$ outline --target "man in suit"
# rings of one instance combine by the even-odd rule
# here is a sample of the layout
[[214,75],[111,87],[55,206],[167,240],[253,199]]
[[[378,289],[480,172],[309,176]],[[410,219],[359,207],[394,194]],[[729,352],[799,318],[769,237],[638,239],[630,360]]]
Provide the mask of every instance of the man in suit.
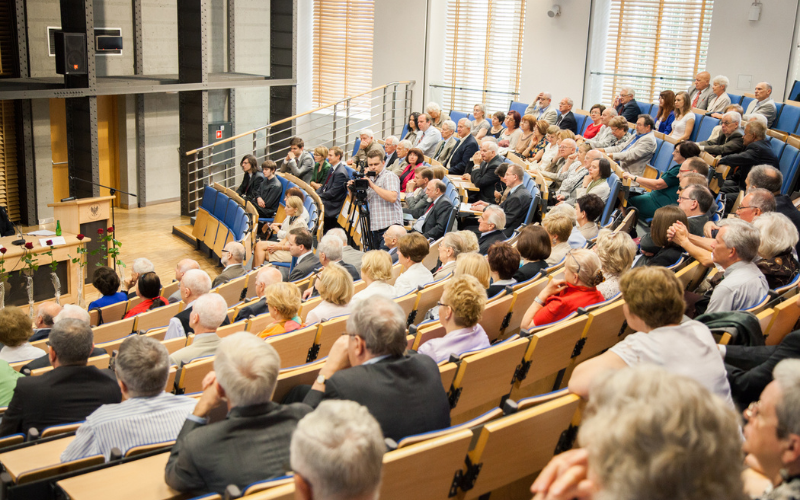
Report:
[[290,147],[285,158],[282,163],[280,169],[281,173],[289,173],[305,182],[309,182],[313,173],[314,161],[313,155],[304,149],[304,142],[302,138],[298,137],[293,137],[290,141]]
[[479,149],[479,144],[475,138],[471,133],[471,121],[467,118],[463,118],[459,120],[457,127],[457,134],[460,139],[453,150],[447,162],[442,164],[448,169],[449,174],[458,175],[462,175],[466,172],[467,168],[472,166],[472,157]]
[[169,357],[171,364],[180,366],[196,358],[214,354],[221,340],[216,331],[221,325],[227,314],[227,303],[221,295],[214,293],[208,293],[198,298],[190,314],[189,323],[194,332],[194,338],[191,344],[172,353]]
[[642,175],[646,166],[656,152],[657,144],[653,129],[655,124],[651,116],[647,114],[640,114],[636,122],[636,134],[625,143],[620,145],[599,150],[606,153],[612,159],[618,162],[622,169],[636,176]]
[[473,166],[471,171],[462,175],[462,179],[473,182],[471,183],[480,189],[477,195],[470,193],[471,197],[476,198],[470,201],[482,201],[493,204],[495,188],[500,180],[495,171],[500,164],[503,163],[503,158],[497,154],[499,148],[496,142],[490,141],[483,141],[480,147],[480,151],[475,153],[472,158]]
[[702,71],[696,75],[694,85],[687,89],[689,96],[691,107],[705,110],[708,109],[708,103],[710,98],[715,95],[709,81],[711,80],[710,73],[706,71]]
[[[185,337],[194,332],[190,324],[190,317],[194,304],[199,297],[210,292],[211,286],[211,280],[208,274],[204,271],[198,269],[196,270],[190,270],[185,273],[181,281],[180,289],[182,300],[186,305],[184,309],[172,318],[170,320],[167,331],[165,335],[165,340],[176,338]],[[226,315],[222,325],[226,325],[230,323]]]
[[347,184],[349,177],[346,165],[342,162],[343,152],[340,147],[335,146],[329,149],[328,159],[332,167],[326,179],[323,184],[317,191],[324,208],[324,226],[325,232],[335,228],[339,227],[337,220],[348,194]]
[[327,360],[304,402],[315,408],[324,400],[335,399],[352,400],[366,407],[381,425],[384,436],[397,441],[407,436],[449,427],[450,423],[450,408],[436,364],[431,358],[414,354],[404,355],[406,348],[406,318],[401,308],[390,299],[378,295],[367,301],[361,301],[356,305],[347,322],[347,335],[342,335],[333,345]]
[[456,125],[452,120],[443,121],[441,132],[442,136],[442,140],[436,145],[434,154],[432,158],[443,164],[446,164],[459,140],[455,135],[456,129]]
[[340,228],[332,230],[329,234],[337,238],[342,242],[342,255],[341,262],[352,267],[360,272],[363,252],[348,245],[348,239],[344,230]]
[[532,104],[528,106],[525,111],[524,115],[533,115],[537,120],[544,120],[551,124],[555,124],[557,119],[557,114],[556,110],[552,105],[552,95],[548,92],[540,92]]
[[[781,194],[781,190],[783,181],[783,176],[779,169],[768,165],[756,165],[750,171],[745,182],[746,190],[753,188],[760,188],[772,192],[776,205],[775,211],[784,215],[789,218],[800,233],[800,213],[794,205],[791,198],[787,195]],[[800,241],[799,240],[795,248],[800,253]]]
[[283,277],[277,268],[269,266],[265,266],[260,269],[256,275],[256,284],[255,291],[260,300],[239,310],[234,320],[236,322],[244,320],[253,317],[268,313],[268,309],[265,296],[265,292],[267,287],[272,284],[281,282]]
[[384,149],[386,156],[384,163],[384,168],[387,168],[392,165],[397,158],[397,154],[396,151],[399,140],[396,136],[390,136],[384,139]]
[[41,303],[38,307],[36,315],[34,319],[34,334],[30,337],[29,342],[46,339],[48,336],[54,324],[55,317],[61,312],[62,308],[59,304],[50,301]]
[[487,255],[490,246],[495,242],[507,239],[503,232],[506,222],[506,216],[502,209],[496,205],[488,205],[483,211],[478,219],[479,243],[479,253],[483,255]]
[[576,134],[578,133],[577,126],[577,122],[572,111],[573,104],[573,100],[565,97],[561,101],[559,105],[559,110],[561,114],[556,121],[555,125],[564,130],[569,130]]
[[[520,165],[513,164],[509,165],[503,178],[503,182],[507,186],[506,197],[499,206],[505,215],[504,234],[506,238],[512,236],[515,230],[523,224],[533,199],[529,191],[523,185],[524,171]],[[484,202],[477,202],[471,206],[475,210],[484,210],[490,205]]]
[[714,156],[725,156],[738,153],[744,149],[743,136],[740,126],[742,117],[738,112],[731,111],[724,114],[721,121],[721,131],[716,138],[698,143],[701,151],[705,151]]
[[775,101],[771,98],[772,86],[767,82],[760,82],[755,88],[754,92],[755,96],[755,100],[750,103],[745,111],[744,119],[749,121],[753,114],[759,114],[764,116],[767,120],[768,127],[771,127],[777,117],[777,111]]
[[255,206],[260,218],[273,218],[279,206],[283,189],[281,184],[276,175],[276,165],[274,161],[270,160],[266,160],[261,164],[264,180],[255,194],[256,197],[254,201]]
[[[337,263],[347,271],[351,276],[354,282],[361,279],[359,270],[356,270],[355,267],[342,261],[342,243],[341,239],[333,235],[325,235],[319,243],[317,249],[317,254],[320,266],[314,270],[318,272],[325,268],[332,263]],[[314,287],[309,287],[303,294],[304,300],[313,295],[318,295],[318,290]]]
[[426,190],[428,185],[434,178],[432,169],[425,167],[420,167],[415,171],[413,183],[414,188],[413,193],[407,193],[405,200],[406,207],[402,209],[404,213],[410,215],[413,219],[417,219],[423,214],[430,204]]
[[120,389],[115,381],[95,367],[86,365],[93,348],[93,337],[91,327],[80,320],[64,319],[55,324],[49,335],[49,360],[54,369],[38,377],[25,377],[18,379],[14,394],[0,425],[0,437],[16,433],[27,433],[32,427],[41,430],[49,426],[81,421],[103,404],[119,403],[121,399]]
[[739,191],[745,188],[745,182],[751,168],[756,165],[769,165],[779,169],[780,167],[778,158],[774,154],[770,144],[766,137],[766,127],[760,122],[755,121],[746,123],[743,141],[745,148],[741,153],[728,155],[722,158],[717,165],[728,165],[731,169],[719,192],[725,193],[727,197],[728,212],[732,206]]
[[[288,273],[287,281],[291,282],[300,280],[310,275],[316,269],[320,266],[320,262],[317,256],[313,252],[313,242],[311,234],[307,229],[301,228],[295,228],[290,231],[288,237],[290,255],[298,259],[292,271]],[[282,273],[289,268],[280,267]]]
[[240,165],[244,171],[244,175],[241,183],[236,192],[245,199],[253,200],[259,191],[261,184],[264,180],[264,176],[261,170],[258,166],[256,158],[252,155],[246,155],[241,161]]
[[714,202],[714,197],[709,189],[701,185],[693,184],[680,191],[678,202],[678,207],[686,214],[688,222],[687,228],[690,234],[698,236],[703,236],[703,229],[706,223],[709,219],[707,214]]
[[212,289],[227,282],[245,275],[246,273],[243,265],[243,261],[245,254],[244,246],[240,243],[234,241],[226,244],[222,253],[221,262],[224,267],[223,271],[215,278],[212,284]]
[[635,99],[635,90],[627,88],[622,88],[617,99],[614,101],[614,107],[619,116],[623,116],[629,123],[635,123],[640,113],[640,109]]
[[419,116],[418,121],[419,129],[414,147],[421,149],[426,156],[431,157],[434,155],[437,144],[442,140],[442,133],[432,125],[431,118],[426,114],[424,113]]
[[[280,476],[285,473],[288,465],[291,435],[300,419],[312,410],[304,404],[281,405],[271,401],[280,367],[280,359],[274,347],[248,332],[239,332],[224,338],[219,344],[214,361],[214,371],[209,373],[203,381],[203,392],[193,412],[187,418],[170,453],[165,472],[165,481],[171,487],[181,492],[203,493],[210,492],[222,494],[228,485],[233,484],[242,489],[251,483]],[[208,423],[208,417],[212,410],[223,403],[227,405],[228,417],[220,422]]]
[[[192,259],[183,259],[176,264],[175,277],[175,281],[180,282],[184,274],[191,269],[200,269],[199,263]],[[180,289],[179,287],[169,298],[168,296],[169,303],[175,303],[182,300]]]
[[431,201],[428,207],[419,218],[414,225],[412,230],[422,233],[428,240],[437,240],[444,236],[447,225],[453,210],[452,201],[445,196],[446,186],[443,181],[437,179],[432,181],[428,182],[426,189],[427,196]]
[[413,146],[410,140],[400,140],[395,150],[396,160],[387,167],[389,171],[399,176],[407,166],[406,156]]
[[383,236],[384,244],[387,248],[387,251],[392,259],[392,263],[395,264],[398,262],[398,258],[397,247],[399,238],[406,235],[407,232],[403,226],[397,225],[391,225],[386,231]]

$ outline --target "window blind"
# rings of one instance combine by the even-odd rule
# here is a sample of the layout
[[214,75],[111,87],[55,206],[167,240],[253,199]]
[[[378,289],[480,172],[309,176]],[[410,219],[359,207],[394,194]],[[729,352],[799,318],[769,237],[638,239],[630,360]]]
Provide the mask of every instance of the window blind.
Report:
[[622,87],[634,88],[637,101],[657,103],[660,93],[665,90],[684,91],[692,85],[695,73],[705,70],[714,0],[611,0],[602,95],[604,103],[611,103]]
[[[374,0],[314,0],[314,55],[312,99],[315,107],[331,103],[346,97],[366,92],[372,88],[373,31],[374,19]],[[369,94],[362,99],[362,104],[369,102]],[[352,105],[357,106],[359,103],[353,101]]]
[[500,110],[507,111],[511,100],[516,100],[519,94],[523,44],[523,30],[526,4],[525,0],[448,0],[447,16],[443,97],[441,105],[444,109],[471,112],[474,104],[483,103],[487,106],[487,114]]

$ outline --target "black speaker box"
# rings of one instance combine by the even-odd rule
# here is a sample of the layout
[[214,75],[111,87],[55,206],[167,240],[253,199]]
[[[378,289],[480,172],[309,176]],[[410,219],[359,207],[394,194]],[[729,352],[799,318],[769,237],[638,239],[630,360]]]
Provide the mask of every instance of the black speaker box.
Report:
[[82,75],[87,74],[87,50],[85,33],[67,33],[59,31],[55,33],[56,65],[56,73],[64,75]]

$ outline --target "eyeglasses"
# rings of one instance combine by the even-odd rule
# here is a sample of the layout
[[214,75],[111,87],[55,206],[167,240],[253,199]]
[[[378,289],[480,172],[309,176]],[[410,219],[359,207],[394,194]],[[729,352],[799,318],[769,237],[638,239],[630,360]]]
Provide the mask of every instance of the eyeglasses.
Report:
[[575,262],[576,266],[577,264],[577,270],[573,273],[578,276],[580,275],[581,267],[581,266],[577,259],[572,255],[572,251],[570,250],[566,255],[572,257]]
[[[757,418],[760,414],[760,408],[762,404],[761,400],[758,400],[751,403],[743,412],[745,419],[749,422]],[[778,422],[775,423],[776,429],[776,433],[780,439],[781,438],[786,436],[786,431],[785,427]]]
[[692,199],[687,197],[679,196],[678,199],[679,204],[682,201],[693,201]]
[[747,206],[739,206],[736,211],[738,212],[738,211],[746,209],[754,209],[757,207]]
[[437,302],[437,306],[442,307],[447,307],[452,309],[453,308],[449,305],[441,302]]

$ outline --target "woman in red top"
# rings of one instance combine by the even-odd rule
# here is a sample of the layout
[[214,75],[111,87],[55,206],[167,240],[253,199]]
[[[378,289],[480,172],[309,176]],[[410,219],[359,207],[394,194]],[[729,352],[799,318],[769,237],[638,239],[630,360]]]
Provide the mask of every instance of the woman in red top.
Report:
[[409,150],[406,157],[407,165],[399,176],[401,184],[401,191],[405,192],[408,182],[412,180],[417,169],[419,167],[423,164],[425,158],[422,150],[418,148],[414,148]]
[[603,126],[602,119],[602,114],[605,110],[605,106],[601,104],[595,104],[590,109],[590,113],[589,117],[592,121],[592,124],[588,125],[582,136],[586,139],[590,139],[594,138]]
[[145,299],[127,312],[124,318],[128,318],[161,306],[165,305],[169,302],[166,298],[159,296],[161,286],[159,277],[153,272],[148,272],[139,276],[136,285],[136,289],[138,296]]
[[603,281],[600,260],[593,251],[580,249],[571,251],[567,253],[565,265],[564,280],[551,280],[535,300],[526,312],[522,321],[522,327],[527,329],[561,320],[579,308],[602,302],[605,298],[595,287]]

